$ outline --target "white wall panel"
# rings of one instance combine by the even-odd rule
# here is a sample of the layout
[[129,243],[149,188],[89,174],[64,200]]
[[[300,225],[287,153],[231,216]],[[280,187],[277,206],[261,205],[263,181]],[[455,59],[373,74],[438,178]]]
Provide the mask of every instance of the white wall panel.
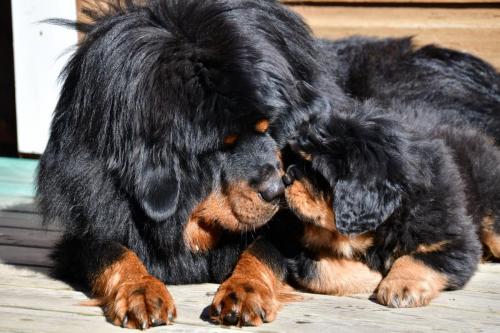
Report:
[[67,18],[75,21],[76,15],[76,2],[69,0],[12,0],[12,7],[15,73],[18,146],[19,151],[23,153],[42,153],[47,141],[51,117],[59,95],[58,76],[73,49],[77,41],[77,33],[69,29],[40,22],[49,18]]

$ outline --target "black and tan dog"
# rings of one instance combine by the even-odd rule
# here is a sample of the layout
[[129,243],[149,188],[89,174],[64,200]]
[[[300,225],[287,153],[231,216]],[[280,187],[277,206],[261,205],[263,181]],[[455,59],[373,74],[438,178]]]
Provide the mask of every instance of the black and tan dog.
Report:
[[[264,232],[270,235],[252,242],[263,231],[253,232],[273,216],[277,208],[277,198],[282,191],[279,151],[295,132],[296,125],[308,115],[327,109],[327,104],[348,109],[349,99],[330,72],[330,64],[325,63],[321,48],[301,19],[275,1],[259,0],[124,0],[122,5],[107,5],[105,10],[88,12],[93,23],[75,25],[85,36],[66,68],[61,96],[54,115],[49,142],[41,161],[38,179],[38,199],[46,222],[59,222],[66,231],[54,254],[57,275],[91,289],[93,295],[100,300],[110,321],[134,329],[169,323],[175,315],[175,304],[162,283],[220,282],[228,277],[242,251],[251,243],[233,274],[219,290],[216,301],[235,300],[231,287],[242,287],[249,304],[269,300],[267,309],[243,318],[245,323],[256,324],[273,319],[281,299],[288,299],[288,290],[281,281],[287,276],[282,253],[272,246],[291,231],[281,229],[278,219]],[[243,279],[236,283],[236,277],[270,277],[277,272],[283,275],[280,279],[268,278],[265,283],[250,288]],[[230,323],[241,322],[241,316],[231,314],[226,315],[213,316]]]
[[[302,148],[299,140],[295,147],[302,155],[283,150],[285,164],[298,164],[291,173],[301,176],[286,191],[289,205],[297,216],[282,210],[271,222],[287,229],[259,239],[250,249],[254,262],[260,262],[267,268],[264,275],[250,265],[238,264],[233,274],[221,287],[212,304],[212,319],[217,322],[257,324],[275,317],[277,309],[269,304],[282,304],[276,296],[285,282],[310,291],[340,295],[374,291],[386,276],[377,294],[380,302],[393,306],[413,306],[426,304],[444,288],[459,288],[470,278],[478,261],[480,250],[479,239],[484,243],[484,255],[499,256],[500,228],[494,212],[498,210],[498,152],[492,141],[499,142],[500,114],[500,78],[492,66],[468,54],[434,46],[414,47],[409,39],[375,39],[355,37],[337,41],[317,40],[323,76],[338,84],[353,99],[339,104],[336,93],[317,119],[330,119],[331,123],[314,125],[312,133],[326,131],[327,135],[312,145],[314,151],[324,153],[324,158],[317,166],[321,172],[312,168],[311,160],[315,155]],[[351,182],[342,181],[337,188],[338,167],[352,167]],[[344,215],[339,230],[335,222],[334,201]],[[318,89],[328,97],[329,86],[319,84]],[[254,293],[254,284],[269,292]],[[332,189],[340,190],[336,200]]]
[[255,230],[267,222],[278,209],[278,197],[284,192],[278,142],[285,142],[289,131],[280,126],[283,117],[292,130],[291,119],[298,118],[316,105],[316,97],[307,87],[315,84],[317,74],[314,40],[300,18],[275,1],[255,0],[168,0],[134,1],[130,0],[107,5],[87,12],[91,23],[57,22],[78,28],[85,35],[65,69],[61,96],[54,114],[48,146],[41,158],[38,179],[38,198],[45,221],[59,223],[64,229],[64,236],[53,254],[56,275],[89,288],[103,306],[108,320],[115,324],[130,328],[141,328],[170,323],[176,314],[174,303],[164,284],[221,282],[231,273],[239,256],[258,234]]
[[[277,315],[268,305],[280,303],[273,291],[285,282],[310,291],[340,295],[374,291],[385,276],[377,294],[380,303],[395,306],[414,306],[426,304],[444,288],[459,288],[468,280],[475,269],[480,253],[480,239],[483,243],[485,256],[499,257],[500,229],[496,214],[500,200],[498,193],[498,151],[492,142],[500,142],[500,77],[491,65],[471,55],[431,45],[420,48],[415,47],[409,38],[397,39],[378,39],[355,37],[337,41],[317,40],[323,77],[338,84],[353,100],[339,104],[336,92],[326,109],[321,110],[319,119],[332,117],[329,124],[315,125],[312,134],[326,130],[327,135],[311,145],[314,152],[323,154],[324,159],[313,170],[311,161],[316,155],[301,148],[300,142],[294,146],[300,154],[283,152],[285,164],[298,164],[289,172],[299,176],[286,192],[289,205],[299,218],[283,210],[273,220],[287,226],[287,230],[266,239],[261,238],[253,247],[254,260],[266,264],[266,275],[239,263],[234,273],[221,287],[212,304],[213,320],[245,324],[259,323]],[[351,181],[342,180],[336,188],[338,177],[336,167],[352,168]],[[269,291],[264,298],[254,294],[253,285],[266,286]],[[334,201],[343,214],[340,229],[335,223]],[[319,84],[318,89],[328,97],[329,86]],[[340,191],[336,200],[333,189]],[[260,320],[246,321],[259,316]]]
[[[472,130],[429,124],[424,111],[410,123],[406,117],[370,112],[345,115],[336,115],[326,120],[315,120],[305,128],[293,145],[296,150],[309,161],[306,173],[297,168],[291,170],[297,178],[287,190],[287,198],[292,210],[307,224],[302,241],[307,249],[298,260],[295,273],[299,284],[312,291],[338,294],[376,291],[377,300],[383,304],[398,307],[408,307],[428,304],[441,290],[462,288],[473,274],[479,259],[481,239],[486,252],[496,257],[500,255],[500,224],[498,217],[500,210],[500,150],[486,137]],[[367,265],[364,270],[355,269],[360,263]],[[344,264],[351,259],[357,263]],[[399,112],[405,107],[397,105]]]
[[[472,130],[435,125],[414,119],[411,126],[405,117],[397,114],[405,108],[398,104],[398,113],[377,112],[376,105],[359,105],[356,113],[334,115],[326,119],[316,118],[304,125],[297,138],[291,145],[295,154],[285,154],[285,160],[297,163],[288,169],[286,199],[296,218],[283,212],[273,219],[286,221],[288,232],[257,240],[245,255],[254,255],[251,261],[243,257],[230,278],[221,285],[212,305],[213,320],[241,324],[254,324],[272,320],[276,315],[274,304],[282,304],[283,300],[276,292],[286,283],[310,292],[338,295],[373,293],[379,303],[393,307],[411,307],[427,305],[441,291],[462,288],[475,271],[481,255],[481,240],[485,255],[500,256],[500,224],[497,217],[500,211],[500,151],[489,138]],[[257,270],[251,262],[265,262],[266,270]],[[425,119],[426,110],[413,110],[418,113]],[[269,293],[255,292],[256,287]]]

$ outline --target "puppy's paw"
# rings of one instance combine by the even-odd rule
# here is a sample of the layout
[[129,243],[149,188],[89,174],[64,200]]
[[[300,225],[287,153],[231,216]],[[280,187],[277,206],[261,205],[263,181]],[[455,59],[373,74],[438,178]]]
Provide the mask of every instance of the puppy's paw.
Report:
[[213,323],[242,326],[258,326],[264,323],[273,321],[276,317],[280,302],[273,291],[264,284],[256,281],[246,281],[243,279],[233,277],[222,284],[219,288],[215,296],[210,309],[210,318]]
[[428,305],[430,301],[439,295],[439,291],[436,287],[433,282],[426,279],[399,278],[394,278],[386,277],[380,284],[376,293],[376,298],[379,303],[390,307],[401,308],[418,307]]
[[116,286],[112,293],[102,301],[105,314],[108,320],[116,325],[126,328],[145,329],[150,327],[171,324],[176,316],[176,310],[173,299],[166,287],[162,282],[151,276],[142,276],[142,277],[124,281]]

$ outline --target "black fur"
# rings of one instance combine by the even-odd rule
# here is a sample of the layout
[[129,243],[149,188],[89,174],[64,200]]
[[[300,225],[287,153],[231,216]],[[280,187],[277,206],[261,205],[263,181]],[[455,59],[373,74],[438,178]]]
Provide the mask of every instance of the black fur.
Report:
[[[342,233],[351,234],[373,231],[375,235],[374,245],[368,249],[363,259],[370,266],[386,275],[395,259],[403,255],[411,255],[448,277],[447,289],[461,288],[470,278],[474,272],[481,254],[480,237],[480,224],[485,215],[498,216],[498,199],[500,195],[498,176],[498,163],[493,168],[491,164],[499,162],[500,151],[488,138],[472,129],[453,127],[435,121],[433,114],[437,110],[411,107],[393,101],[391,107],[382,111],[371,103],[358,105],[358,111],[348,114],[336,114],[324,119],[319,117],[304,126],[299,137],[291,146],[312,156],[311,166],[331,187],[337,230]],[[430,253],[415,253],[420,244],[435,244],[445,242],[441,250]],[[315,177],[310,172],[306,177]],[[494,227],[498,230],[498,219]]]
[[[429,100],[434,104],[432,117],[450,120],[456,113],[461,122],[485,129],[497,138],[498,120],[493,112],[498,94],[497,77],[489,77],[493,70],[476,59],[436,48],[415,55],[408,50],[387,60],[391,65],[374,72],[370,70],[387,57],[384,50],[370,45],[380,42],[360,40],[328,42],[314,40],[302,20],[275,1],[255,0],[153,0],[143,4],[129,0],[101,11],[86,11],[94,23],[64,23],[80,29],[86,35],[64,71],[61,96],[54,114],[49,143],[41,159],[38,180],[38,200],[46,222],[59,222],[66,231],[54,254],[56,275],[88,287],[94,277],[123,254],[125,247],[134,251],[144,263],[149,273],[168,283],[220,282],[230,273],[239,255],[259,232],[236,233],[222,230],[220,246],[205,253],[194,253],[186,247],[182,235],[184,226],[194,208],[213,191],[243,182],[256,188],[270,176],[264,170],[277,167],[276,150],[285,146],[303,120],[313,114],[348,114],[338,124],[344,123],[345,140],[353,134],[366,138],[358,156],[347,146],[350,158],[361,166],[373,157],[378,176],[370,180],[368,170],[334,169],[326,160],[319,170],[344,200],[337,202],[335,207],[342,216],[338,224],[345,232],[360,232],[366,227],[357,223],[360,217],[370,221],[368,228],[381,230],[408,205],[408,199],[431,187],[426,181],[433,175],[442,182],[436,187],[443,193],[457,193],[447,197],[432,193],[448,205],[449,210],[441,211],[431,203],[425,219],[457,217],[457,231],[447,224],[434,226],[447,234],[459,251],[457,258],[445,258],[456,286],[464,284],[477,261],[477,246],[461,228],[470,224],[460,200],[464,190],[459,171],[450,156],[451,143],[426,138],[407,130],[400,120],[375,116],[375,127],[358,128],[356,121],[372,121],[374,105],[367,103],[356,114],[350,114],[359,107],[348,95],[362,100],[374,97],[385,110],[400,104],[390,96],[399,95],[410,78],[415,85],[411,89],[419,94],[403,96],[408,114],[413,114],[428,92],[426,67],[438,67],[432,92],[438,91],[444,77],[463,84],[463,89],[496,97],[468,105],[465,98],[453,104],[453,96],[462,92],[448,91]],[[280,255],[268,248],[271,243],[261,237],[263,250],[253,247],[281,276],[285,276],[282,257],[293,257],[298,249],[274,226],[283,221],[279,217],[270,225],[268,237],[280,248]],[[368,259],[374,266],[381,267],[380,255],[399,242],[396,238],[384,238]],[[410,249],[416,231],[399,226],[395,232]],[[269,133],[254,133],[255,122],[270,119]],[[240,139],[233,147],[224,146],[224,138],[236,134]],[[476,71],[486,72],[482,81],[469,82]],[[393,75],[392,66],[413,74],[401,77]],[[397,48],[403,50],[406,42],[396,40]],[[490,191],[489,200],[496,201],[496,192]],[[362,200],[367,193],[370,200],[369,206]],[[475,153],[457,149],[468,157]],[[438,263],[445,256],[427,260]],[[337,174],[346,178],[337,183]],[[415,219],[424,217],[413,211]],[[378,56],[363,58],[365,53]]]
[[[220,246],[207,253],[192,253],[185,245],[182,236],[183,227],[195,206],[212,191],[243,181],[252,185],[263,181],[268,176],[261,170],[277,168],[276,144],[269,134],[282,146],[286,141],[287,134],[310,109],[323,103],[311,87],[315,84],[320,71],[315,67],[316,47],[307,27],[298,17],[274,1],[248,0],[234,1],[154,0],[143,4],[126,1],[121,5],[113,5],[102,11],[86,11],[94,23],[75,25],[86,34],[64,71],[61,96],[55,111],[48,145],[41,159],[38,177],[38,198],[45,221],[61,223],[66,232],[54,254],[57,275],[88,285],[96,274],[121,255],[120,246],[133,250],[143,261],[151,274],[168,283],[221,282],[231,270],[240,252],[253,239],[254,234],[225,233]],[[254,133],[254,124],[261,119],[269,119],[273,124],[268,134]],[[238,134],[241,139],[229,149],[223,143],[224,136]],[[283,118],[288,125],[281,129]]]
[[[380,39],[361,37],[353,37],[334,41],[326,40],[318,40],[318,44],[329,72],[329,76],[335,79],[345,93],[359,100],[375,100],[382,106],[390,105],[395,98],[405,104],[427,104],[427,108],[435,111],[435,116],[439,116],[440,122],[455,126],[466,127],[471,126],[487,134],[500,143],[500,77],[495,69],[489,64],[473,55],[432,45],[417,48],[412,42],[411,38],[396,38]],[[413,108],[407,108],[408,112],[413,113]]]

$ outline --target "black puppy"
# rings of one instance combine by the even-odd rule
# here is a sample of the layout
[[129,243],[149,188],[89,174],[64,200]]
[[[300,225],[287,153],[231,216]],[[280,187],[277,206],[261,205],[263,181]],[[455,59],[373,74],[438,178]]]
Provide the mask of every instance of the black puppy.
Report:
[[[277,142],[282,145],[296,122],[323,102],[309,87],[316,84],[315,43],[304,23],[277,2],[260,0],[154,0],[150,1],[121,1],[122,5],[109,5],[87,12],[92,23],[77,23],[76,27],[86,34],[64,72],[61,96],[55,111],[48,145],[41,159],[38,177],[38,198],[45,221],[61,223],[65,232],[54,253],[56,275],[89,288],[104,306],[106,316],[111,322],[131,328],[143,328],[170,322],[175,315],[175,304],[162,283],[222,282],[232,270],[239,255],[255,236],[254,229],[266,223],[277,210],[277,197],[283,192],[282,175]],[[73,26],[71,22],[58,22]]]
[[[352,37],[333,41],[327,40],[318,40],[318,46],[329,75],[350,96],[358,100],[376,100],[380,106],[390,105],[396,98],[403,103],[420,104],[424,103],[438,115],[441,123],[462,127],[473,127],[490,136],[500,143],[500,75],[490,64],[470,54],[432,45],[420,47],[415,46],[410,38],[392,38],[382,39],[362,37]],[[413,112],[411,108],[405,108],[409,112]]]
[[[324,97],[314,99],[315,105],[309,110],[328,116],[333,112],[389,113],[396,111],[399,104],[406,118],[395,121],[412,123],[423,117],[428,124],[444,124],[460,128],[475,128],[481,133],[487,133],[499,141],[500,115],[498,111],[500,92],[498,75],[492,67],[483,61],[468,54],[434,46],[426,46],[420,49],[413,46],[410,39],[377,39],[354,37],[336,41],[316,40],[316,63],[319,73],[314,84],[316,95]],[[281,304],[279,290],[285,281],[316,292],[342,294],[351,294],[355,292],[373,292],[382,278],[380,271],[367,266],[359,257],[372,244],[373,238],[367,233],[353,237],[334,231],[335,225],[329,222],[319,227],[303,223],[307,218],[301,220],[282,209],[273,219],[271,231],[252,245],[248,252],[254,262],[266,263],[261,274],[254,274],[259,270],[246,259],[239,262],[232,276],[221,286],[212,303],[212,320],[220,322],[255,325],[276,317],[277,304]],[[329,221],[333,219],[331,188],[327,181],[315,181],[318,172],[312,171],[306,184],[314,184],[300,188],[302,183],[296,182],[291,188],[299,188],[296,212],[311,212],[305,216],[320,221]],[[273,123],[277,125],[272,133],[282,145],[284,139],[293,137],[300,120],[308,117],[307,113],[294,111],[289,118],[283,117]],[[491,219],[485,219],[484,228],[492,248],[497,248],[497,234]],[[306,258],[309,250],[315,257],[318,252],[337,253],[338,257],[325,256],[318,261],[304,260],[295,261],[294,257]],[[303,283],[303,278],[292,278],[306,274],[314,267],[308,264],[320,264],[313,272],[322,279],[311,279],[307,285]],[[285,148],[283,152],[285,164],[302,162]],[[360,105],[353,100],[373,100],[378,106],[368,104],[356,112]],[[493,206],[495,195],[491,194],[488,199]],[[466,137],[459,137],[459,142],[467,141]],[[468,196],[472,193],[467,186]],[[307,169],[304,174],[309,176]],[[476,225],[482,224],[476,220]]]
[[408,307],[426,305],[444,289],[462,288],[475,271],[481,252],[481,239],[487,252],[498,258],[500,254],[500,151],[489,138],[471,129],[441,125],[433,116],[434,110],[407,106],[394,102],[389,109],[381,112],[373,105],[361,105],[359,112],[335,115],[325,119],[316,118],[304,127],[292,145],[308,164],[306,173],[294,168],[291,173],[298,178],[286,191],[289,207],[308,225],[301,241],[307,250],[299,256],[295,265],[295,278],[299,285],[316,292],[342,294],[376,291],[376,299],[383,304],[396,307]]

